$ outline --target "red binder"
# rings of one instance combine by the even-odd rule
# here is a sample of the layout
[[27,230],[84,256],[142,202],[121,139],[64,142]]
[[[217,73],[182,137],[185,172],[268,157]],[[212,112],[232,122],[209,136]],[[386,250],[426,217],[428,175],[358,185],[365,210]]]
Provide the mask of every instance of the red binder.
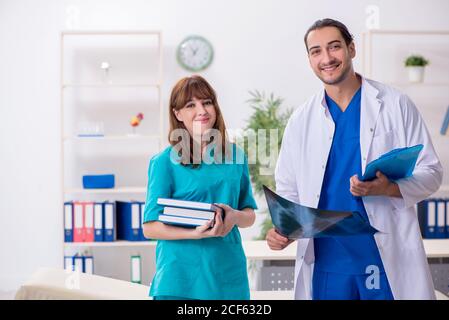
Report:
[[73,241],[76,242],[84,242],[85,237],[84,220],[84,206],[82,202],[73,202],[73,208],[74,206],[73,213],[74,215],[73,220],[74,224],[73,229]]

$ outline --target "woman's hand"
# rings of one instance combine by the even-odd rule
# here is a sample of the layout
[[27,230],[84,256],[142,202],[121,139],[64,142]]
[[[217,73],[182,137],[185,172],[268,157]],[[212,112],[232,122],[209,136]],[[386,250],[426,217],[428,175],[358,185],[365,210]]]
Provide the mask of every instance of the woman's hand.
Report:
[[[198,239],[202,238],[213,237],[223,237],[227,235],[239,221],[239,211],[234,210],[230,206],[223,204],[215,204],[216,206],[222,208],[215,211],[215,224],[211,229],[212,220],[206,224],[198,227],[194,230]],[[222,209],[224,212],[224,222],[222,216]]]
[[211,227],[213,220],[209,220],[205,225],[199,226],[194,229],[194,237],[195,239],[199,239],[213,237],[219,237],[223,236],[224,225],[223,220],[221,216],[221,210],[217,210],[215,214],[215,222],[212,228]]
[[223,209],[224,213],[224,227],[222,236],[226,236],[233,228],[234,226],[238,224],[239,220],[239,216],[242,214],[239,211],[235,210],[229,206],[225,204],[217,203],[215,205]]

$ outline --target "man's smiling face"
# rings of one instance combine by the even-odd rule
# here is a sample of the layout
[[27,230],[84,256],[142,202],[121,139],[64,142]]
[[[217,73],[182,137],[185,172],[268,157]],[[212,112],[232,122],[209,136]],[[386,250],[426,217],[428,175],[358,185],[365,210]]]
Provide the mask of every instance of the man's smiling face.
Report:
[[324,27],[310,32],[307,37],[307,44],[309,61],[312,68],[317,77],[326,84],[331,85],[337,84],[344,80],[353,68],[352,64],[352,60],[355,56],[355,50],[354,41],[347,45],[339,30],[335,27]]

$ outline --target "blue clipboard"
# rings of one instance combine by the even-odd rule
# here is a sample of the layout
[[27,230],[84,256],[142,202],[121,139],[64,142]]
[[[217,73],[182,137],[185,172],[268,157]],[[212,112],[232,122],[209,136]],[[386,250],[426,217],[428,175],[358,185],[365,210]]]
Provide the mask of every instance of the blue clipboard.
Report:
[[365,172],[359,180],[364,181],[368,181],[376,178],[376,172],[379,171],[386,175],[392,181],[412,176],[418,157],[423,148],[423,144],[421,144],[410,147],[395,149],[383,155],[377,159],[369,163],[366,167]]

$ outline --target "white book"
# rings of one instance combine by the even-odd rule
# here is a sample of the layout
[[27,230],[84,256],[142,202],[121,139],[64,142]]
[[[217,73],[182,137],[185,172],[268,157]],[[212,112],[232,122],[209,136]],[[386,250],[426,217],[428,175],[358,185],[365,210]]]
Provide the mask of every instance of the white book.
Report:
[[172,199],[162,198],[158,198],[157,204],[164,206],[192,209],[210,211],[215,211],[218,207],[214,205],[213,204],[200,202]]
[[163,214],[159,216],[159,221],[164,222],[162,223],[174,224],[184,226],[200,226],[205,224],[210,220],[202,219],[190,218],[174,216],[166,215]]
[[216,213],[212,211],[196,210],[189,209],[174,207],[165,207],[163,213],[166,215],[182,217],[191,218],[205,219],[210,220],[214,219],[215,214]]

